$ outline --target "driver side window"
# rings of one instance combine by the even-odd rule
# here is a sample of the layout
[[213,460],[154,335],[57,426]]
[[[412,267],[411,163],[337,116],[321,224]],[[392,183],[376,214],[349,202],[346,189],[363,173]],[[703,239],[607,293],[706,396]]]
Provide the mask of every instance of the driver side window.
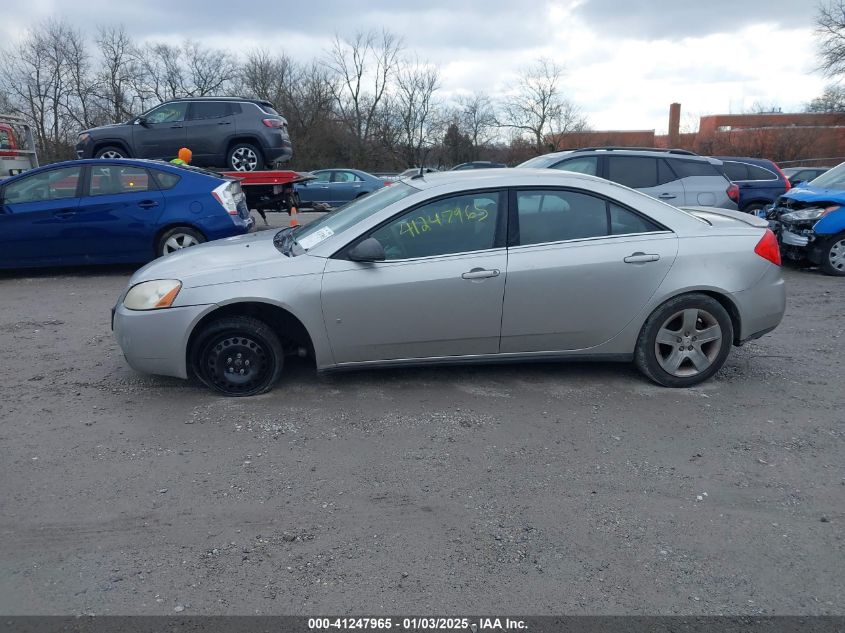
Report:
[[146,115],[146,122],[153,124],[179,122],[184,121],[188,105],[186,101],[161,105]]
[[496,230],[500,215],[505,213],[505,194],[497,191],[472,193],[441,199],[415,208],[402,214],[370,234],[383,245],[387,261],[493,249],[496,242]]
[[5,202],[12,204],[19,203],[39,202],[76,197],[76,191],[81,169],[80,167],[66,167],[30,175],[7,185],[4,195]]

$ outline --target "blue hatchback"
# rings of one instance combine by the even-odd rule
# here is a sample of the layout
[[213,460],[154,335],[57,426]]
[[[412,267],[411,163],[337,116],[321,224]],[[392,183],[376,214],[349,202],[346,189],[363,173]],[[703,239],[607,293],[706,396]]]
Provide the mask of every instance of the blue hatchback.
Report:
[[0,268],[121,263],[141,263],[183,248],[211,240],[247,233],[254,225],[239,182],[220,178],[211,172],[154,161],[98,159],[61,162],[32,170],[0,182]]

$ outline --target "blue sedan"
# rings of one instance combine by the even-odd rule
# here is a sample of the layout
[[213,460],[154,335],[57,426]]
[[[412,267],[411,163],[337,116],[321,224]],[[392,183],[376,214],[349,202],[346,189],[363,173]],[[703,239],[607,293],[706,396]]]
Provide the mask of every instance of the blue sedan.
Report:
[[311,172],[317,178],[296,185],[296,191],[303,206],[312,206],[316,204],[326,204],[332,207],[340,206],[354,199],[376,190],[390,183],[361,170],[351,169],[324,169]]
[[247,233],[254,224],[238,182],[220,178],[208,171],[154,161],[98,159],[61,162],[32,170],[0,182],[0,268],[120,263],[141,263],[183,248],[211,240]]

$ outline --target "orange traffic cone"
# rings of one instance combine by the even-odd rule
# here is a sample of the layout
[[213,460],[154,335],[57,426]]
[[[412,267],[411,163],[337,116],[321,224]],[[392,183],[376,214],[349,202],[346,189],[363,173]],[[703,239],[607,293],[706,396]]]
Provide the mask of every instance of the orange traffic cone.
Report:
[[295,218],[298,212],[296,206],[291,206],[290,213],[290,219],[289,226],[294,227],[299,225],[299,221]]

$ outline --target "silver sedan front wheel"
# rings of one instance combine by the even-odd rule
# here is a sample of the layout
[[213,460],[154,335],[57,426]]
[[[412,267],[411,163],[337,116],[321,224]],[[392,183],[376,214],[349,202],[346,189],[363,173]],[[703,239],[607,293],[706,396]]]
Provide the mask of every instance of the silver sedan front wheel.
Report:
[[682,377],[694,376],[709,369],[718,355],[722,344],[722,333],[720,325],[714,316],[705,310],[697,308],[687,308],[672,315],[666,320],[658,331],[655,343],[655,355],[662,369],[673,376]]

